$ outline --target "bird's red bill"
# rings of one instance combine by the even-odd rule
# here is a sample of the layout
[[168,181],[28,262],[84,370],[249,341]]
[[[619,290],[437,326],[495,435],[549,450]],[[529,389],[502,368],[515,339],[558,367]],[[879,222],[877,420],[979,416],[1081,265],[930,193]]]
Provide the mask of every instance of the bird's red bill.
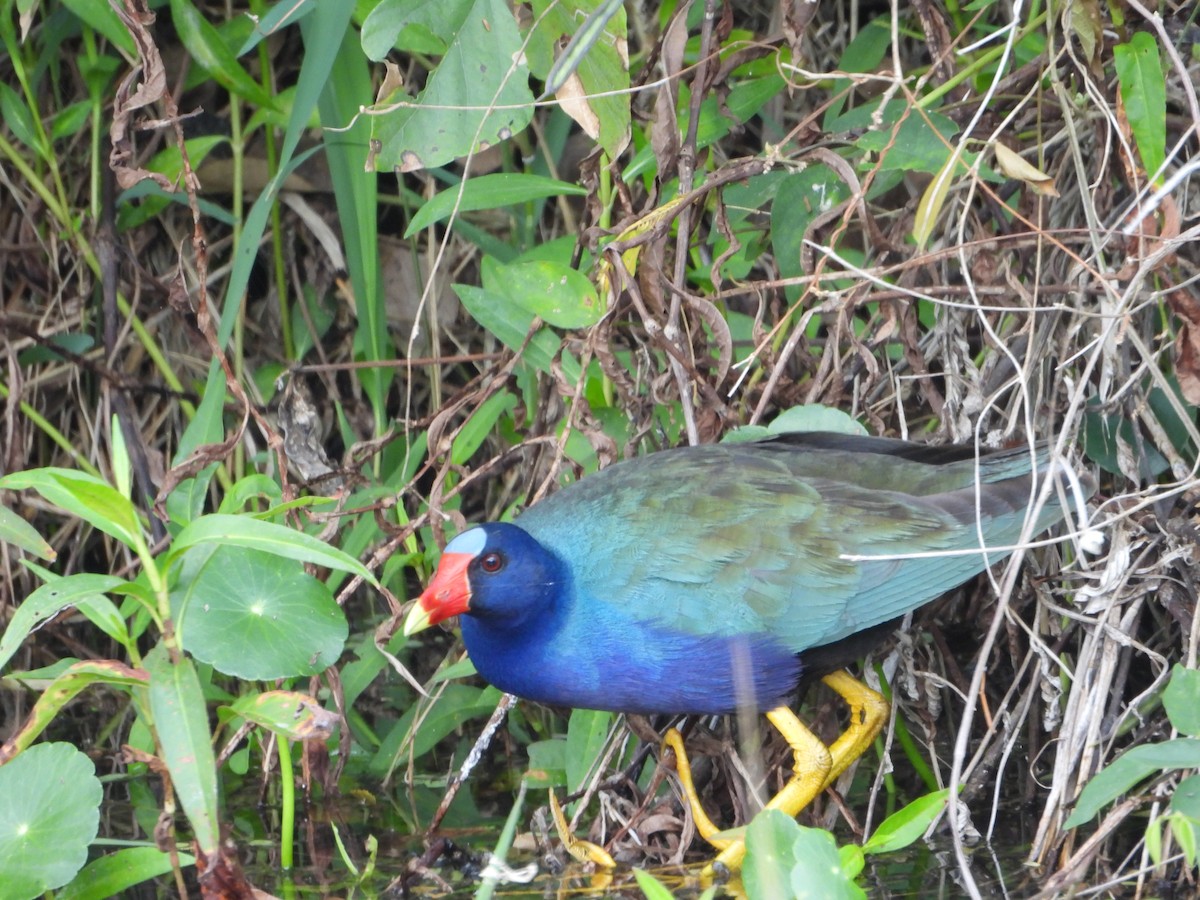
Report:
[[432,580],[420,597],[406,620],[404,628],[405,634],[412,634],[424,628],[468,611],[471,595],[467,568],[476,555],[463,553],[445,553]]

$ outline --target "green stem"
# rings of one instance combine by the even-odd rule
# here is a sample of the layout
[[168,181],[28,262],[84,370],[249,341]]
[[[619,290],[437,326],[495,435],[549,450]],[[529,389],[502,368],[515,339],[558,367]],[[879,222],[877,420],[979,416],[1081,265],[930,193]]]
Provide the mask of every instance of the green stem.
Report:
[[281,785],[280,853],[281,867],[284,871],[289,871],[293,868],[294,858],[295,785],[294,774],[290,743],[284,736],[276,734],[276,739]]

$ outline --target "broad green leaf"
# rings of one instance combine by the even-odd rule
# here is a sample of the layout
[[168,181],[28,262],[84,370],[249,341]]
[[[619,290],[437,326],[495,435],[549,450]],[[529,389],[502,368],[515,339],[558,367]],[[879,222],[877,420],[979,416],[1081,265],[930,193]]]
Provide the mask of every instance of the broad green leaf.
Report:
[[497,173],[470,178],[463,184],[455,185],[440,192],[425,202],[413,217],[405,232],[406,238],[431,225],[448,218],[454,213],[499,208],[526,203],[552,196],[583,196],[587,193],[582,187],[555,179],[527,173]]
[[552,788],[567,784],[567,741],[561,737],[532,742],[527,748],[528,758],[528,769],[525,777],[531,787]]
[[425,0],[382,0],[363,22],[361,45],[369,58],[380,61],[391,51],[402,31],[411,25],[424,26],[447,43],[447,51],[428,77],[416,102],[402,91],[379,99],[371,110],[372,140],[378,142],[379,150],[370,163],[374,170],[407,172],[440,166],[468,153],[474,153],[505,140],[524,129],[532,119],[534,97],[528,86],[529,71],[523,60],[522,39],[509,5],[503,0],[445,0],[435,4]]
[[[755,816],[746,830],[746,851],[742,872],[743,883],[750,900],[787,897],[790,893],[791,872],[795,861],[793,847],[800,834],[800,827],[792,818],[777,810],[766,809]],[[830,837],[828,850],[836,864],[836,847]]]
[[[892,36],[890,18],[886,15],[875,18],[859,31],[846,46],[837,67],[840,71],[850,73],[862,73],[874,71],[882,61],[891,41]],[[852,86],[850,79],[835,79],[829,90],[830,96],[834,98],[824,116],[823,128],[826,132],[838,130],[832,125],[845,109],[846,97],[838,95],[847,93]]]
[[266,500],[272,507],[272,514],[278,514],[279,510],[276,506],[282,499],[282,489],[274,479],[264,474],[254,473],[239,479],[227,492],[221,502],[218,512],[228,514],[235,514],[245,508],[251,501]]
[[949,789],[943,789],[919,798],[891,815],[880,824],[871,837],[863,846],[864,853],[877,854],[893,852],[907,847],[922,836],[938,815],[944,810],[949,793]]
[[[844,201],[850,194],[850,189],[832,169],[823,163],[816,163],[806,167],[803,171],[788,175],[777,184],[771,207],[771,245],[781,276],[788,278],[814,274],[804,271],[802,263],[802,242],[810,224],[814,218]],[[797,300],[802,289],[799,285],[786,285],[785,290],[789,300]]]
[[1172,725],[1183,734],[1200,738],[1200,670],[1187,668],[1177,663],[1173,669],[1170,681],[1164,693],[1163,703]]
[[305,573],[300,563],[266,551],[234,546],[209,545],[195,548],[184,560],[172,602],[185,649],[220,672],[248,680],[266,680],[319,674],[338,660],[348,635],[348,622],[325,583]]
[[131,639],[126,622],[116,604],[104,596],[95,595],[80,601],[76,604],[76,609],[105,634],[128,649],[131,643]]
[[202,851],[210,857],[219,850],[220,826],[217,799],[216,766],[208,723],[206,702],[192,660],[183,656],[173,665],[164,647],[160,643],[145,656],[145,666],[150,676],[149,697],[155,727],[176,795],[189,821],[196,841]]
[[103,791],[91,760],[72,745],[65,743],[43,743],[28,749],[0,768],[0,875],[0,894],[9,900],[30,900],[69,882],[87,861],[88,847],[97,835]]
[[886,127],[869,131],[855,142],[858,149],[881,154],[878,165],[880,171],[894,170],[936,173],[942,170],[951,154],[951,139],[960,129],[958,123],[942,114],[928,112],[923,115],[913,110],[897,129]]
[[1180,814],[1173,814],[1169,819],[1172,833],[1184,855],[1185,861],[1188,868],[1193,868],[1196,864],[1198,843],[1200,845],[1200,837],[1197,833],[1200,821],[1194,817]]
[[791,871],[791,896],[798,900],[866,900],[866,894],[841,867],[841,856],[837,849],[833,836],[828,832],[818,829],[796,826],[800,829],[792,850],[795,864]]
[[0,670],[4,667],[28,635],[50,618],[63,610],[104,594],[125,581],[115,576],[82,573],[56,579],[36,589],[21,604],[13,615],[0,639]]
[[[502,293],[464,284],[454,284],[453,288],[468,311],[477,323],[515,352],[521,350],[533,317],[527,310],[509,302]],[[524,350],[523,359],[540,371],[549,373],[554,359],[560,347],[560,339],[550,330],[544,328],[535,333]],[[564,370],[572,380],[579,375],[580,368],[573,358],[569,360],[564,352]]]
[[[1122,103],[1148,178],[1156,174],[1165,160],[1166,130],[1166,85],[1157,44],[1153,36],[1146,32],[1136,32],[1126,44],[1118,44],[1112,47]],[[1160,173],[1155,183],[1161,183],[1162,177]]]
[[112,470],[116,489],[127,500],[132,500],[132,468],[120,420],[115,413],[110,419],[111,453]]
[[1122,755],[1092,778],[1081,793],[1076,803],[1075,809],[1064,825],[1064,828],[1074,828],[1091,820],[1103,806],[1115,800],[1144,779],[1165,770],[1180,768],[1200,768],[1200,739],[1182,738],[1135,747]]
[[359,561],[319,539],[297,530],[244,515],[231,515],[218,513],[200,517],[184,527],[173,542],[170,555],[173,560],[190,547],[205,543],[229,545],[267,552],[279,556],[358,575],[372,584],[377,584],[376,579]]
[[566,265],[548,260],[523,260],[500,267],[500,277],[495,286],[511,302],[555,327],[566,329],[583,328],[599,322],[605,311],[594,287],[585,275]]

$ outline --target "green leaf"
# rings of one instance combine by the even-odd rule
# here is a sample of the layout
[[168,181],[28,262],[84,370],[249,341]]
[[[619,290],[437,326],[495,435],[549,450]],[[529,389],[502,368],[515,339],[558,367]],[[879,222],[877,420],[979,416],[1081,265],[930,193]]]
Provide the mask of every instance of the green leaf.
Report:
[[144,662],[150,676],[149,695],[151,709],[165,764],[170,774],[176,795],[191,825],[197,845],[209,858],[219,850],[219,815],[217,801],[216,762],[212,747],[205,699],[193,663],[184,656],[173,665],[164,647],[161,643],[146,655]]
[[670,890],[660,881],[647,871],[639,869],[634,869],[634,875],[639,887],[647,900],[673,900],[673,896]]
[[0,82],[0,115],[2,115],[4,124],[10,128],[17,139],[33,150],[37,150],[40,145],[34,126],[33,119],[28,107],[19,94],[8,83]]
[[454,440],[451,452],[452,461],[456,465],[464,465],[482,444],[501,415],[513,409],[518,403],[517,397],[507,391],[502,390],[492,395],[473,412]]
[[1196,865],[1198,841],[1197,828],[1198,821],[1196,818],[1174,813],[1168,820],[1174,837],[1184,855],[1186,864],[1190,869]]
[[1170,681],[1163,695],[1164,708],[1172,725],[1183,734],[1200,738],[1200,670],[1189,669],[1177,663],[1173,669]]
[[241,57],[250,51],[263,39],[281,31],[287,27],[293,25],[317,7],[317,0],[283,0],[277,3],[264,15],[260,17],[250,35],[238,50],[237,56]]
[[822,431],[861,436],[866,435],[868,431],[858,420],[838,409],[818,404],[808,404],[789,408],[776,416],[768,426],[769,433],[775,434]]
[[425,202],[413,217],[405,232],[406,238],[437,222],[449,218],[451,214],[519,205],[553,196],[586,196],[586,190],[579,186],[548,177],[523,173],[497,173],[471,178],[463,184],[455,185],[440,192]]
[[956,152],[947,158],[943,167],[939,169],[922,194],[917,206],[912,234],[914,243],[922,250],[930,238],[954,180],[954,171],[960,161]]
[[[320,70],[332,63],[320,92],[318,108],[324,131],[323,142],[336,198],[358,321],[354,346],[356,358],[372,363],[395,358],[388,331],[387,292],[383,289],[378,247],[378,176],[365,170],[374,123],[358,114],[372,90],[371,72],[348,19],[329,20],[341,9],[343,18],[354,4],[324,2],[302,24],[306,54],[321,57]],[[363,369],[357,374],[374,412],[375,423],[380,433],[387,428],[386,400],[394,370],[389,365]]]
[[1152,775],[1168,769],[1200,767],[1200,739],[1180,738],[1159,743],[1135,747],[1125,753],[1091,779],[1078,798],[1075,809],[1064,825],[1064,828],[1074,828],[1092,819],[1104,805],[1118,798],[1139,782]]
[[583,328],[598,322],[606,311],[593,286],[586,276],[566,265],[551,260],[521,260],[498,268],[499,278],[495,286],[509,301],[555,327],[566,329]]
[[232,712],[252,723],[293,741],[316,739],[328,739],[337,728],[337,717],[320,706],[315,699],[307,694],[294,691],[276,690],[259,693],[247,693],[237,699],[230,707]]
[[[765,900],[790,896],[791,871],[796,861],[792,848],[800,837],[800,827],[792,818],[777,810],[765,809],[754,817],[746,831],[746,854],[743,862],[742,875],[743,883],[750,900]],[[830,836],[827,847],[822,843],[820,851],[827,851],[834,865],[838,865],[836,847]]]
[[63,0],[63,5],[90,27],[122,51],[128,60],[137,59],[137,49],[131,34],[107,0]]
[[[56,900],[105,900],[112,897],[124,896],[127,890],[140,883],[173,872],[172,856],[153,847],[128,847],[105,855],[88,863],[71,883],[56,894]],[[195,858],[185,853],[179,853],[178,857],[182,866],[191,866],[195,864]]]
[[214,80],[231,93],[254,105],[275,109],[275,99],[244,70],[215,27],[205,19],[190,0],[171,0],[170,4],[173,24],[181,41],[194,61]]
[[[1159,171],[1165,159],[1166,129],[1166,85],[1157,44],[1153,36],[1146,32],[1136,32],[1128,43],[1115,45],[1112,50],[1123,104],[1147,176],[1152,176]],[[1161,172],[1154,181],[1160,185],[1162,178]]]
[[24,900],[37,897],[70,881],[87,861],[88,848],[98,833],[100,804],[103,798],[103,791],[91,760],[72,745],[65,743],[43,743],[28,749],[0,768],[0,796],[3,800],[0,822],[0,893],[10,900]]
[[[409,757],[419,758],[452,732],[471,719],[490,716],[502,695],[493,687],[482,689],[460,684],[449,684],[440,695],[440,700],[431,706],[425,703],[413,703],[384,738],[379,749],[368,765],[374,775],[383,776]],[[409,734],[415,726],[416,734]]]
[[882,822],[871,837],[863,846],[863,852],[869,854],[889,853],[906,848],[921,837],[936,818],[944,810],[949,793],[949,789],[943,789],[917,799],[890,816]]
[[[467,284],[454,284],[453,288],[473,318],[484,328],[512,350],[519,351],[534,317],[527,310],[510,302],[503,294]],[[550,330],[543,328],[534,334],[523,354],[523,359],[539,371],[549,374],[554,359],[560,348],[560,339]],[[578,363],[564,352],[563,358],[564,372],[573,382],[581,372]]]
[[188,524],[178,535],[172,545],[170,556],[172,561],[190,547],[205,543],[229,545],[267,552],[279,556],[358,575],[374,585],[378,585],[376,579],[359,561],[319,539],[297,530],[244,515],[231,515],[218,513],[201,517]]
[[1171,799],[1171,808],[1173,812],[1177,812],[1200,823],[1200,775],[1192,775],[1182,780],[1173,793]]
[[12,544],[22,550],[45,560],[54,560],[57,556],[56,552],[31,525],[7,507],[0,505],[0,541]]
[[784,897],[793,897],[797,900],[857,900],[866,896],[843,871],[839,851],[832,835],[825,830],[801,827],[791,818],[778,810],[766,809],[754,817],[746,831],[746,855],[743,863],[742,878],[749,900],[773,900]]
[[112,449],[112,468],[115,484],[118,491],[126,500],[132,500],[132,468],[121,424],[117,415],[113,414],[110,420],[110,430]]
[[319,674],[339,659],[348,635],[347,620],[325,583],[305,573],[300,563],[260,550],[210,544],[193,550],[185,557],[177,586],[171,597],[184,647],[198,659],[211,664],[222,673],[250,680],[263,680]]
[[[531,71],[546,82],[544,94],[557,94],[565,111],[602,147],[610,159],[615,159],[628,143],[630,132],[629,62],[627,56],[627,19],[622,3],[617,0],[533,0],[534,25],[528,37],[528,56]],[[554,59],[555,53],[569,34],[569,45]]]
[[129,501],[101,479],[77,471],[57,468],[43,468],[10,474],[0,479],[0,489],[34,489],[48,501],[131,547],[136,547],[140,541],[140,527],[135,510]]
[[938,173],[944,168],[951,155],[951,139],[959,130],[959,124],[945,115],[929,112],[923,116],[914,111],[897,128],[886,127],[869,131],[856,141],[856,146],[863,151],[881,154],[878,165],[880,171],[896,170]]
[[439,670],[430,680],[431,684],[474,676],[478,673],[473,662],[465,655],[462,659]]
[[374,170],[407,172],[440,166],[468,153],[474,153],[505,140],[525,128],[532,119],[534,97],[528,86],[529,71],[523,60],[522,41],[513,13],[505,0],[445,0],[435,4],[424,0],[382,0],[362,23],[362,47],[370,59],[381,60],[389,53],[403,30],[411,25],[424,26],[447,43],[446,53],[427,78],[424,89],[414,103],[403,93],[380,98],[371,111],[372,140],[381,148],[370,163]]
[[577,709],[571,712],[567,730],[566,767],[568,791],[573,793],[584,787],[589,776],[598,763],[615,717],[614,713]]
[[525,777],[531,787],[552,788],[567,784],[567,741],[561,737],[532,742],[528,747],[528,768]]
[[125,581],[121,577],[83,573],[56,579],[36,589],[21,604],[13,615],[0,639],[0,670],[4,667],[28,635],[50,618],[63,610],[104,594]]

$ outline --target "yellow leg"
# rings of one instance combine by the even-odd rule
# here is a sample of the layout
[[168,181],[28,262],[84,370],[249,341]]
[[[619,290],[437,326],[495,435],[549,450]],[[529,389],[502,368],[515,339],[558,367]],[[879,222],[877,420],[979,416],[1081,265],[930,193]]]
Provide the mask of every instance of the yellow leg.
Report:
[[865,753],[886,723],[890,710],[887,699],[845,671],[838,671],[824,677],[823,682],[841,696],[851,708],[850,727],[829,747],[832,763],[824,787],[831,785],[851,764]]
[[[826,747],[787,707],[778,707],[766,713],[768,719],[787,741],[794,754],[793,776],[766,806],[794,817],[868,749],[886,721],[889,711],[888,703],[883,697],[842,670],[826,676],[823,681],[844,699],[851,708],[850,726],[830,747]],[[711,880],[722,867],[727,872],[739,870],[745,853],[744,839],[713,839],[719,831],[703,810],[692,784],[690,771],[678,732],[671,730],[665,741],[675,752],[681,781],[699,831],[721,853],[702,871],[702,880]]]
[[675,756],[676,769],[684,794],[692,813],[694,823],[701,837],[718,850],[723,850],[734,841],[716,837],[720,830],[707,815],[694,787],[690,765],[680,732],[672,727],[663,738],[663,745],[671,749]]
[[604,869],[616,868],[616,863],[604,849],[593,843],[576,837],[572,834],[554,791],[550,790],[549,794],[551,813],[560,838],[569,854],[581,863],[591,862]]
[[[819,792],[829,783],[832,760],[830,750],[805,726],[788,707],[781,706],[767,712],[766,717],[786,739],[794,754],[793,775],[781,790],[767,803],[766,808],[777,809],[793,817],[806,807]],[[701,879],[710,879],[716,874],[719,866],[730,872],[740,869],[745,852],[744,839],[738,838],[725,846],[713,862],[704,869]]]

